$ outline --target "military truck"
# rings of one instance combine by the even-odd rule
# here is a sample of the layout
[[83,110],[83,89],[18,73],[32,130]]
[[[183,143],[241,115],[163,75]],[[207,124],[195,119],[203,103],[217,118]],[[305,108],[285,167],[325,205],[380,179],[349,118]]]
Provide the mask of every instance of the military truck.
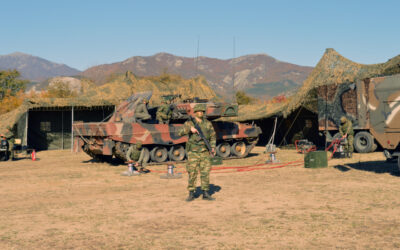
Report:
[[[171,105],[172,114],[171,121],[167,124],[159,124],[156,119],[157,106],[149,108],[149,113],[152,118],[147,121],[142,121],[135,119],[135,108],[144,98],[149,99],[152,93],[150,92],[135,94],[119,105],[116,110],[108,120],[98,123],[73,123],[74,143],[74,151],[82,150],[95,159],[104,160],[109,160],[113,157],[126,161],[126,153],[130,145],[137,142],[142,142],[145,153],[145,161],[152,163],[160,163],[168,161],[182,161],[186,159],[185,144],[187,141],[187,137],[178,135],[178,131],[187,119],[189,115],[193,115],[194,106],[198,103],[204,103],[206,107],[205,115],[212,123],[217,135],[217,142],[216,153],[223,158],[237,157],[240,158],[247,156],[254,147],[261,133],[261,129],[257,125],[234,122],[214,121],[218,118],[223,117],[230,117],[238,115],[238,104],[215,103],[205,99],[195,98],[182,100]],[[170,99],[174,99],[173,95]]]
[[318,101],[319,131],[328,131],[328,136],[338,137],[337,133],[340,119],[341,116],[345,116],[352,121],[355,133],[354,140],[354,147],[357,152],[364,153],[375,151],[379,144],[384,150],[385,156],[389,159],[399,156],[400,128],[400,74],[395,75],[371,78],[360,80],[354,83],[346,83],[342,84],[321,86],[317,88]]

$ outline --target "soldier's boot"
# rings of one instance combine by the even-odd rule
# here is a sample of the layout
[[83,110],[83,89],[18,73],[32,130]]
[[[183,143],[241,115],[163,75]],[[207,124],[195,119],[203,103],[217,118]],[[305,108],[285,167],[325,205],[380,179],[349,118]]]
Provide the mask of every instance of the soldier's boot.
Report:
[[195,199],[194,192],[195,191],[190,191],[188,197],[186,199],[187,202],[193,201]]
[[212,201],[216,199],[212,197],[211,196],[208,192],[209,191],[203,191],[203,198],[201,199],[206,200]]

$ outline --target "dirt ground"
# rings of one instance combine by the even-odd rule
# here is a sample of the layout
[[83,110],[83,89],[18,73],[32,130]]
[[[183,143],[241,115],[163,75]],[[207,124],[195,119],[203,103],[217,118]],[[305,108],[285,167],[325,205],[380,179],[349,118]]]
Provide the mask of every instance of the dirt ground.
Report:
[[[68,151],[45,151],[37,153],[38,161],[23,159],[12,162],[0,162],[0,249],[50,248],[135,249],[180,249],[185,248],[230,249],[291,248],[297,249],[322,248],[400,248],[400,180],[395,163],[385,163],[382,153],[357,154],[350,160],[330,160],[328,168],[310,169],[304,168],[301,162],[304,156],[290,150],[280,150],[277,156],[281,163],[255,167],[215,169],[211,175],[211,191],[216,200],[211,202],[199,198],[190,203],[185,202],[187,177],[172,180],[160,179],[161,173],[151,173],[134,177],[126,177],[119,175],[127,167],[93,162],[83,153],[72,153]],[[265,162],[264,148],[257,147],[249,158],[224,161],[223,166],[246,166]],[[153,170],[162,171],[166,169],[165,165],[149,167]],[[179,171],[183,169],[183,164],[177,164]]]

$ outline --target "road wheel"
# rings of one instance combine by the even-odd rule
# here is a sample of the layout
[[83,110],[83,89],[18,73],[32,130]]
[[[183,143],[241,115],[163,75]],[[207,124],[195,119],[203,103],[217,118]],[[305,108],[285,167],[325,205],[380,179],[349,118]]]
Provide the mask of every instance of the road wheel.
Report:
[[246,149],[246,145],[243,141],[239,141],[237,142],[236,142],[232,145],[231,150],[232,154],[236,155],[234,156],[242,157],[246,156],[247,151]]
[[150,153],[151,159],[152,161],[160,163],[166,161],[167,157],[168,157],[168,153],[166,148],[162,146],[157,146],[153,148]]
[[231,147],[228,142],[223,142],[219,144],[218,144],[216,148],[216,154],[221,157],[223,158],[227,158],[230,155],[231,151]]
[[372,146],[371,152],[375,152],[378,147],[377,143],[373,143],[375,144]]
[[372,150],[374,146],[374,138],[370,133],[365,131],[361,131],[356,134],[354,138],[354,147],[357,152],[362,153],[367,153],[372,152]]
[[176,145],[171,147],[168,153],[169,159],[173,161],[183,161],[185,157],[185,150],[183,146],[181,145]]

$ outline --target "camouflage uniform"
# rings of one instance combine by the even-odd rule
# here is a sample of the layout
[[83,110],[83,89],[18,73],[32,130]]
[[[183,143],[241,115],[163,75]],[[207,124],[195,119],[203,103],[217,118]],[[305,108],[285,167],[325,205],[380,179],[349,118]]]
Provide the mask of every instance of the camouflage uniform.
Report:
[[148,112],[147,105],[148,104],[144,103],[148,101],[145,99],[139,103],[136,107],[135,110],[134,115],[136,119],[145,120],[149,120],[151,117],[149,113]]
[[169,121],[172,115],[172,112],[170,108],[170,105],[164,102],[158,109],[156,115],[156,117],[160,124],[170,123],[169,122]]
[[345,117],[343,116],[340,121],[339,132],[342,137],[346,135],[347,133],[347,142],[344,146],[344,148],[345,152],[350,154],[351,155],[354,151],[353,140],[354,142],[354,133],[353,129],[352,122]]
[[144,151],[142,147],[142,143],[140,142],[131,145],[128,150],[126,154],[126,158],[129,163],[128,165],[129,167],[128,171],[122,173],[122,175],[130,176],[133,175],[134,171],[134,167],[135,163],[138,163],[139,166],[141,166],[141,170],[142,172],[145,166],[146,166],[146,162],[144,162]]
[[[186,168],[189,176],[188,181],[188,189],[190,193],[194,192],[196,187],[196,181],[198,173],[200,171],[201,187],[203,191],[203,195],[209,191],[209,176],[211,168],[211,163],[210,154],[204,142],[198,134],[191,132],[191,127],[195,127],[192,121],[186,121],[183,126],[178,133],[180,136],[187,135],[189,136],[188,142],[186,144],[186,150],[188,158],[187,164]],[[214,149],[216,145],[216,134],[212,125],[210,121],[203,117],[200,123],[196,120],[204,135],[209,142],[212,148]],[[205,112],[205,106],[197,104],[194,109],[194,112],[201,111]]]

